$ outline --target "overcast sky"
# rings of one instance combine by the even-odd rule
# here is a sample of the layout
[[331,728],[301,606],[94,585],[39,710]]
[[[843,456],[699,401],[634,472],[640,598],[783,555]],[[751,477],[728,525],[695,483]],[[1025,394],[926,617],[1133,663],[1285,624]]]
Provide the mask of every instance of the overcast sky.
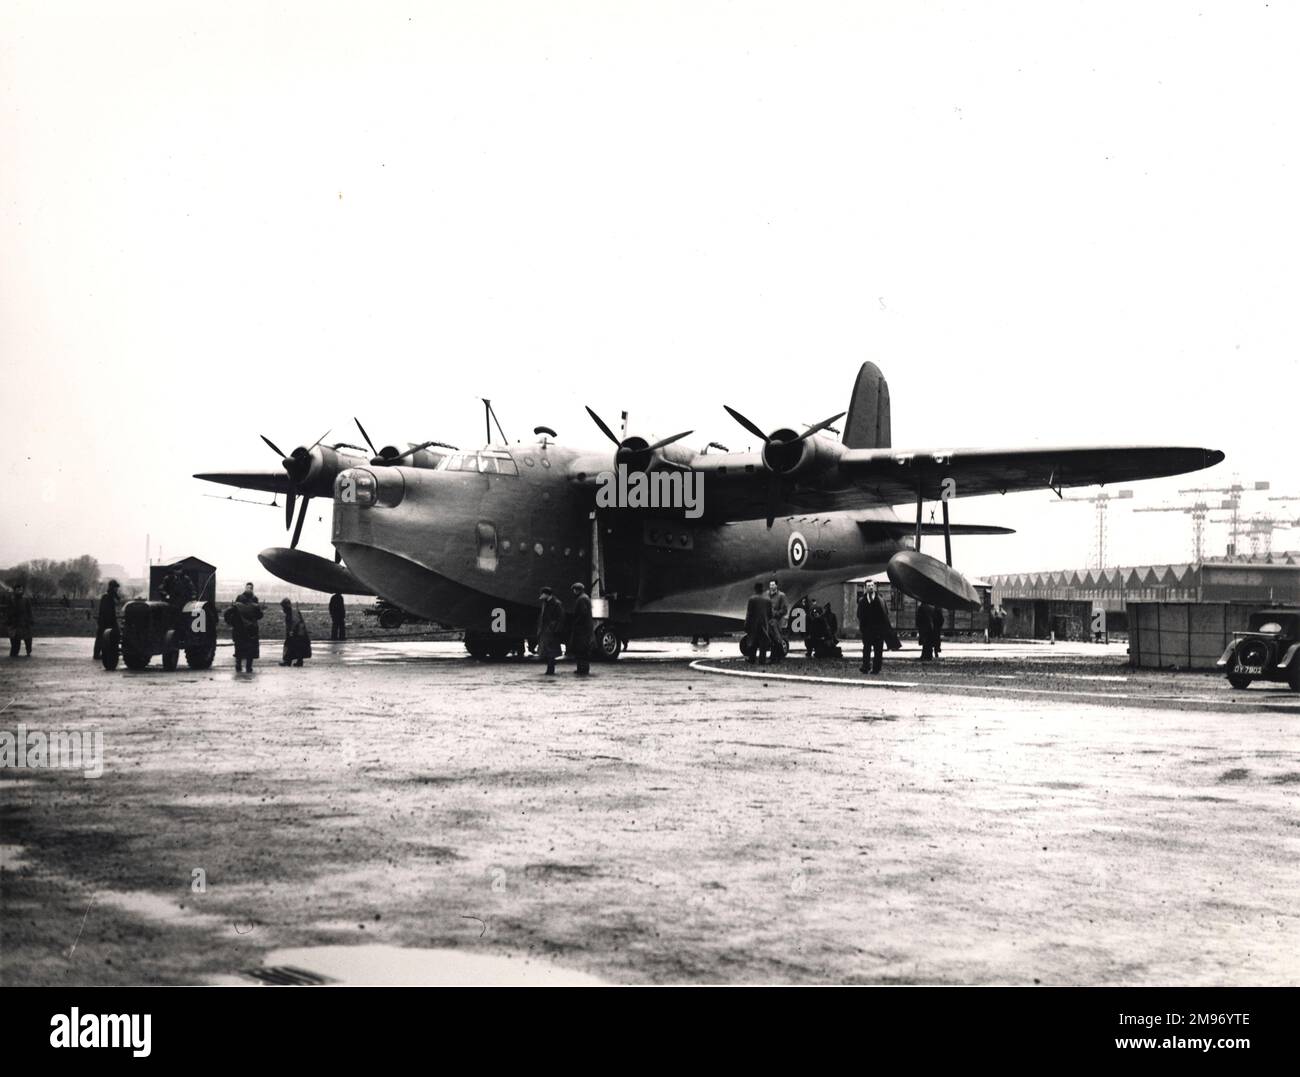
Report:
[[[490,396],[512,440],[544,422],[580,446],[603,443],[581,405],[662,434],[687,428],[740,449],[750,440],[721,410],[725,401],[766,427],[816,421],[845,407],[859,363],[874,359],[890,381],[896,447],[1183,443],[1224,449],[1229,461],[1201,477],[1135,485],[1135,505],[1168,503],[1182,486],[1269,478],[1278,492],[1300,493],[1295,468],[1300,247],[1298,7],[1274,3],[468,3],[7,3],[0,5],[0,355],[8,493],[0,520],[0,563],[89,553],[139,572],[147,532],[168,558],[194,552],[236,577],[253,572],[260,548],[286,543],[281,512],[207,498],[232,492],[190,479],[195,470],[278,466],[259,433],[288,448],[321,435],[356,441],[355,413],[378,441],[482,441],[481,396]],[[959,542],[958,565],[979,573],[1087,564],[1093,511],[1041,492],[957,504],[955,520],[1021,527],[1020,535]],[[1187,559],[1191,548],[1187,517],[1113,511],[1110,562]],[[315,501],[302,545],[328,557],[328,502]]]

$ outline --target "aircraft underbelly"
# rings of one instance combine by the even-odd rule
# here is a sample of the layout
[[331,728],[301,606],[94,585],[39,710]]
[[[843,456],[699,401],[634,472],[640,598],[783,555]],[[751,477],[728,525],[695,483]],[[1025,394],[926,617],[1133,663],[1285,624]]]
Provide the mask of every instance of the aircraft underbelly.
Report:
[[[714,586],[674,593],[637,607],[637,616],[651,620],[694,616],[711,617],[737,627],[743,626],[747,602],[752,592],[752,578]],[[839,567],[820,571],[803,571],[792,584],[778,574],[778,578],[789,601],[793,602],[817,589],[843,582],[847,578],[845,570]],[[883,571],[886,561],[860,565],[854,570],[856,575],[867,575]]]
[[535,627],[537,613],[534,606],[510,602],[465,585],[426,567],[409,558],[371,546],[340,542],[339,548],[350,571],[379,595],[410,613],[455,627],[489,631],[498,630],[510,635],[530,635]]

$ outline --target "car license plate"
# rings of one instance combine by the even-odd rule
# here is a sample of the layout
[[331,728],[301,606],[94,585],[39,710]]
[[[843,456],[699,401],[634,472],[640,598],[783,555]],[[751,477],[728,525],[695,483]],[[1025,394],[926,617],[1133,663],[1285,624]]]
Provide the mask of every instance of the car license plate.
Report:
[[1234,672],[1245,674],[1250,674],[1259,675],[1263,673],[1263,667],[1255,665],[1250,666],[1238,664],[1235,667]]

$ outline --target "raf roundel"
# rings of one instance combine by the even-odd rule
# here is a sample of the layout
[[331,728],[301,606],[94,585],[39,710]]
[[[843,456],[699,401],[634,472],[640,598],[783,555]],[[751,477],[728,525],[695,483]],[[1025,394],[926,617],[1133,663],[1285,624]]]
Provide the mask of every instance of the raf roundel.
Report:
[[792,568],[801,568],[807,559],[808,549],[806,541],[800,533],[794,532],[789,536],[787,547],[788,564]]

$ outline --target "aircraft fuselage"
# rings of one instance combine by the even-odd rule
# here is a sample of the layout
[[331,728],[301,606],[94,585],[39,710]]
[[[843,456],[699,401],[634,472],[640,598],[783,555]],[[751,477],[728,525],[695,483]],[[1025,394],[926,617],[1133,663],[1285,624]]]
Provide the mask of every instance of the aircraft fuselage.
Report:
[[[538,590],[547,584],[567,599],[569,585],[576,581],[621,595],[616,618],[629,635],[718,631],[740,626],[754,581],[776,577],[791,603],[818,586],[882,569],[893,553],[904,546],[892,508],[775,519],[770,529],[763,520],[711,524],[676,513],[602,512],[599,557],[590,487],[567,477],[581,473],[580,455],[553,444],[492,448],[492,471],[374,468],[358,499],[355,472],[344,472],[335,484],[333,540],[349,570],[379,595],[412,613],[467,630],[529,635],[535,627]],[[872,518],[895,526],[872,529]]]

